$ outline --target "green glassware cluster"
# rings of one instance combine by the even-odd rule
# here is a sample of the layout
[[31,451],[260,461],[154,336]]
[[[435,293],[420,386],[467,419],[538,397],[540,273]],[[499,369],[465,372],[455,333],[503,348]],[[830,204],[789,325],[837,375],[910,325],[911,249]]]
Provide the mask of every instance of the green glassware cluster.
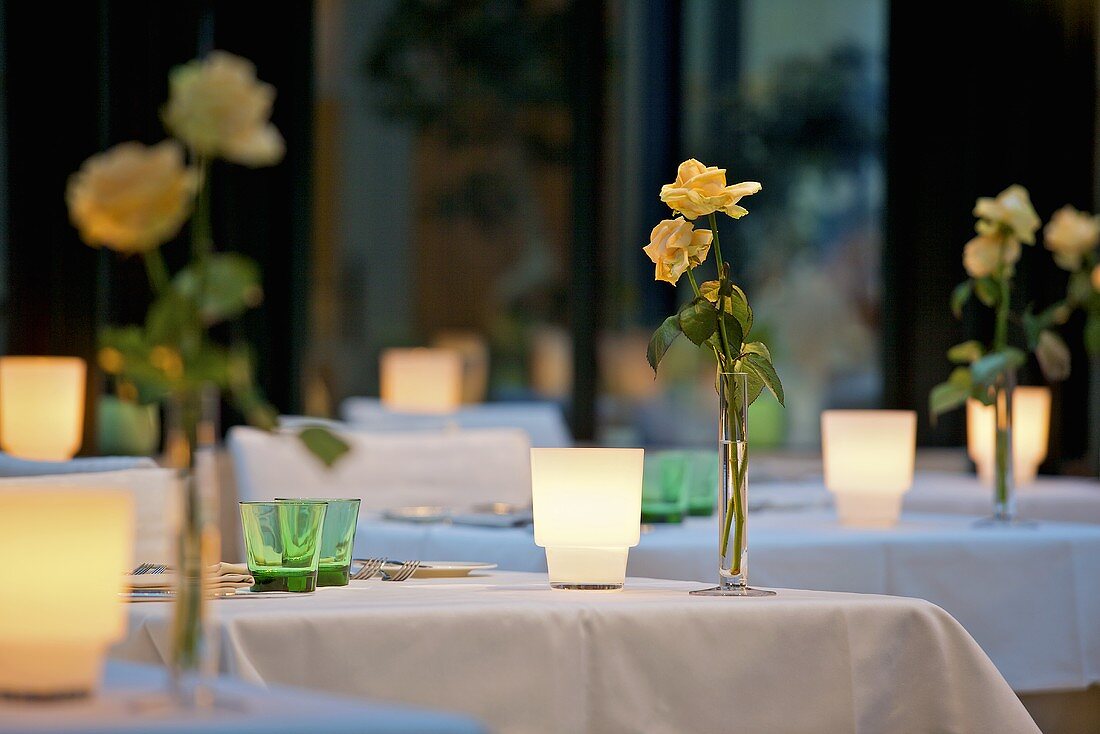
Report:
[[253,591],[313,592],[316,588],[321,545],[321,538],[327,507],[324,501],[285,501],[240,502],[240,509],[249,571],[254,580]]
[[715,512],[718,486],[718,458],[715,452],[700,450],[677,450],[646,453],[643,479],[642,523],[681,523],[686,516],[710,516]]
[[317,587],[348,585],[350,577],[350,568],[361,500],[340,498],[290,499],[281,501],[324,502],[328,507],[325,515],[320,544],[320,551],[317,575]]

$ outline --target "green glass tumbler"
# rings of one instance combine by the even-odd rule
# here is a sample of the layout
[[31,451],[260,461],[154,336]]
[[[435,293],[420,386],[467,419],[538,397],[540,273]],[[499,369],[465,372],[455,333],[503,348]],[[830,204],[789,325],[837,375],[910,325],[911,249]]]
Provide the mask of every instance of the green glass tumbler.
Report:
[[249,571],[254,580],[253,591],[313,592],[316,588],[321,545],[321,537],[327,506],[325,502],[303,500],[295,501],[239,502]]
[[643,488],[641,504],[641,520],[645,523],[682,523],[687,511],[687,498],[686,471],[687,465],[683,452],[673,451],[646,453],[643,477]]
[[350,577],[350,568],[361,499],[339,498],[289,499],[277,498],[277,501],[325,502],[328,506],[325,516],[321,539],[317,578],[317,587],[348,585]]
[[687,485],[687,515],[708,517],[716,513],[719,479],[719,464],[717,452],[711,450],[693,450],[685,452],[688,478]]

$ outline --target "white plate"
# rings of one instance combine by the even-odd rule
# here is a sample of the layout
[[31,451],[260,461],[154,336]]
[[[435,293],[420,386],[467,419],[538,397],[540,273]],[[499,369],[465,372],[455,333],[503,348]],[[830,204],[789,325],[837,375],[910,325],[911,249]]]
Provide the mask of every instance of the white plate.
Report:
[[[497,564],[493,563],[438,561],[424,561],[420,567],[413,573],[413,578],[450,578],[467,576],[472,572],[497,568]],[[388,570],[398,568],[400,564],[386,563],[383,567]]]

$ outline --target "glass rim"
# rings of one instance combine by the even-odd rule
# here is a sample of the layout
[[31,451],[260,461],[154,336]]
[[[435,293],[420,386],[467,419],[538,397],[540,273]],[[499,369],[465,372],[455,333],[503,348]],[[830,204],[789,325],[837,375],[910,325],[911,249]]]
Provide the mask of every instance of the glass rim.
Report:
[[322,505],[327,504],[327,501],[309,500],[276,499],[272,500],[248,501],[239,501],[237,505],[242,506],[273,505],[286,504],[293,504],[310,505],[308,504]]
[[271,501],[276,502],[301,503],[330,503],[345,502],[349,503],[356,502],[362,503],[361,498],[277,498]]

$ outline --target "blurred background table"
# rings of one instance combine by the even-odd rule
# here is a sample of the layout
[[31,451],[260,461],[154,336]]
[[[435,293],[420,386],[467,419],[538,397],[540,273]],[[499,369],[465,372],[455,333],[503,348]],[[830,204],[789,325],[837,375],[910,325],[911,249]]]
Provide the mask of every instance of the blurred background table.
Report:
[[[1100,585],[1100,526],[1041,522],[1037,527],[974,528],[974,518],[960,515],[903,515],[900,525],[890,529],[856,529],[839,526],[830,510],[810,510],[798,512],[762,511],[750,517],[749,579],[755,585],[884,594],[926,599],[944,608],[972,634],[1017,692],[1086,689],[1100,678]],[[402,559],[488,561],[512,570],[545,572],[544,550],[535,546],[530,528],[502,529],[439,524],[414,524],[374,520],[360,523],[356,555],[383,555]],[[628,571],[632,576],[716,582],[716,518],[691,518],[683,525],[653,525],[630,554]]]
[[[346,588],[324,588],[313,594],[218,601],[215,606],[224,670],[253,683],[290,685],[413,705],[440,707],[476,716],[498,732],[769,731],[781,720],[788,731],[1039,731],[1005,681],[963,628],[941,609],[921,600],[865,595],[781,590],[777,597],[737,600],[688,596],[693,583],[630,578],[623,593],[552,592],[544,574],[495,572],[466,579],[354,582]],[[167,648],[171,610],[168,604],[132,605],[129,637],[114,653],[128,659],[157,663]]]
[[0,734],[116,734],[127,732],[146,734],[187,734],[198,731],[208,734],[299,734],[310,731],[332,734],[480,734],[486,730],[465,717],[362,702],[281,687],[263,688],[225,678],[218,679],[214,689],[223,705],[211,712],[191,713],[154,706],[166,689],[166,672],[162,667],[109,660],[101,693],[93,698],[49,703],[0,700]]

